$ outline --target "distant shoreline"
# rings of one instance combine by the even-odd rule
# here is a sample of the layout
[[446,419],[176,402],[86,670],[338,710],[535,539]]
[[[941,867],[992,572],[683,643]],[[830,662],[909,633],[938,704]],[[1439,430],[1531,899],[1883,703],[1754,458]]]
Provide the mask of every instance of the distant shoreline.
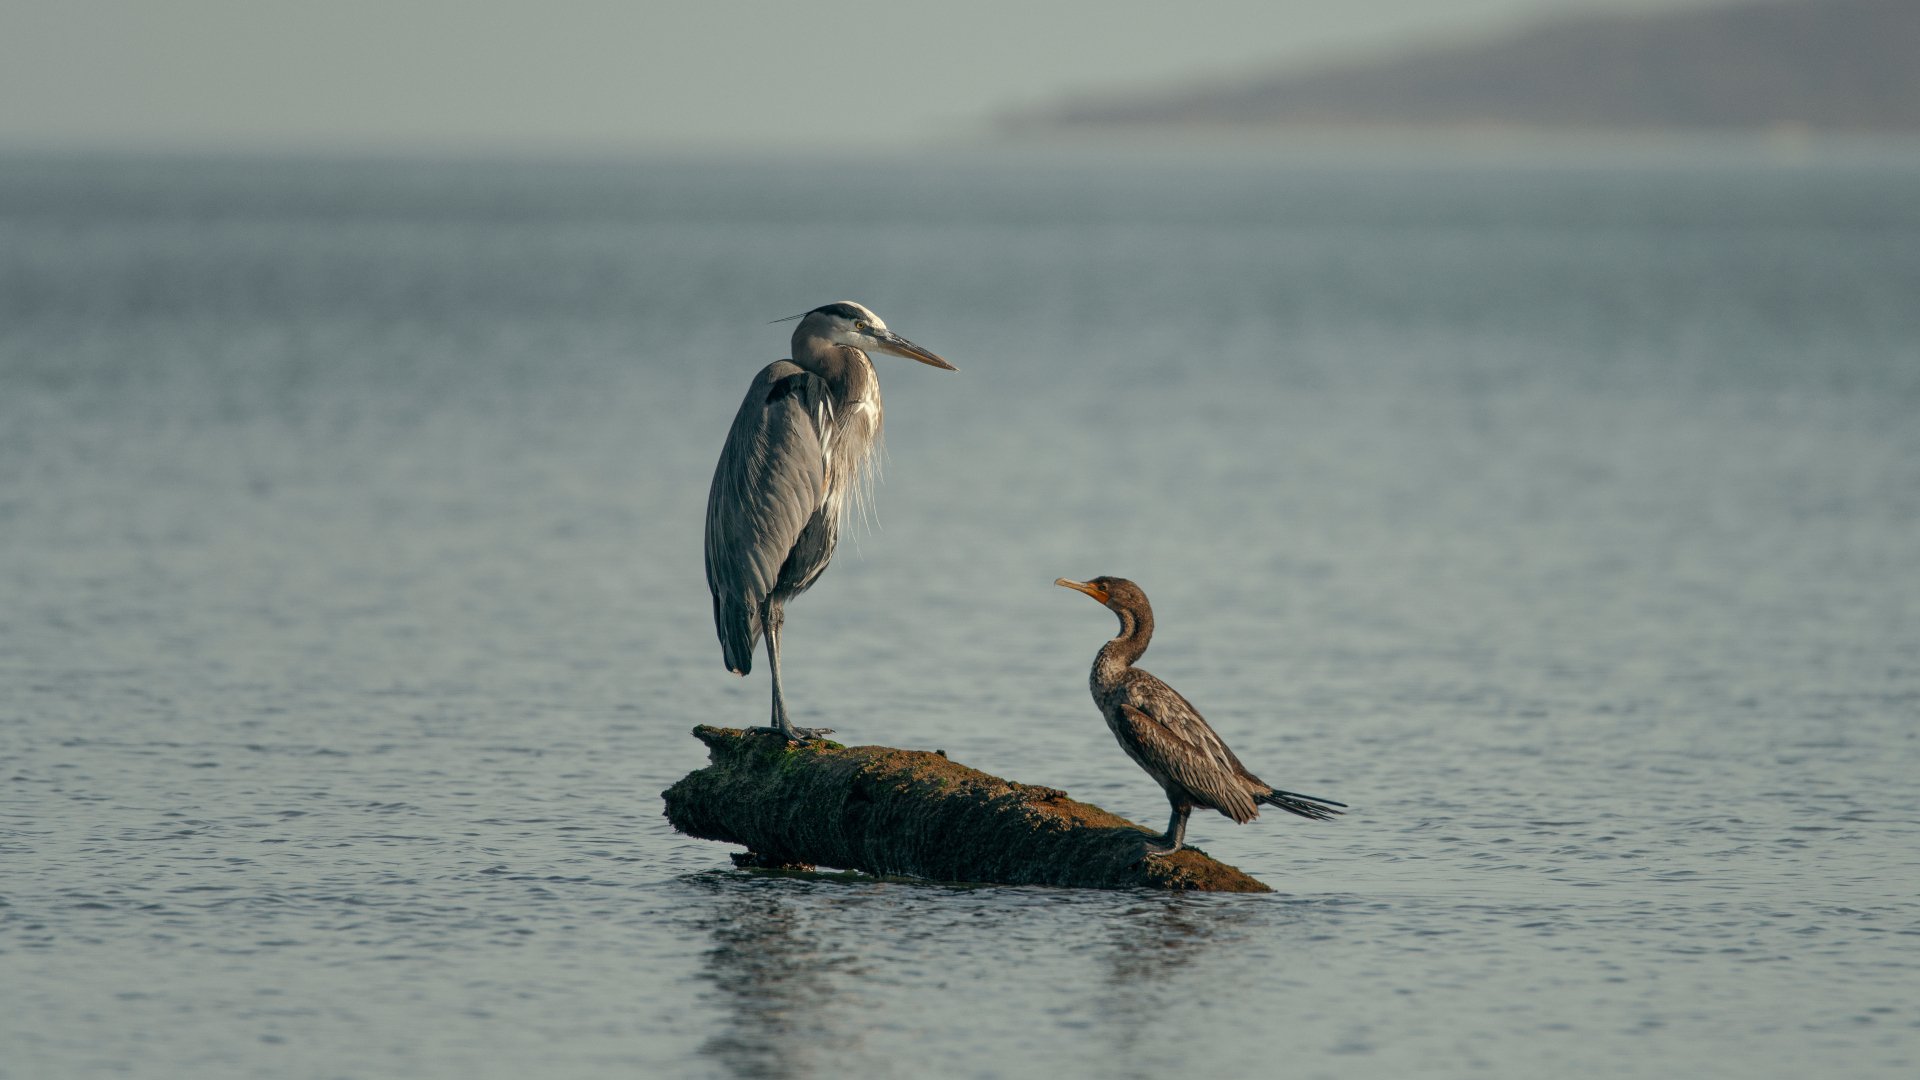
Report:
[[1540,19],[1506,33],[1339,60],[1322,66],[1195,75],[1190,81],[1074,94],[1052,103],[1003,113],[995,121],[1003,132],[1077,133],[1118,127],[1142,131],[1365,129],[1433,132],[1652,133],[1707,131],[1772,138],[1777,134],[1920,136],[1920,7],[1911,0],[1767,0],[1643,13],[1575,12]]
[[1070,150],[1121,151],[1147,156],[1195,152],[1220,153],[1387,156],[1461,156],[1588,157],[1623,154],[1639,157],[1760,157],[1778,160],[1824,158],[1832,155],[1920,159],[1920,133],[1860,133],[1821,131],[1792,127],[1761,131],[1618,128],[1567,129],[1492,125],[1451,128],[1384,125],[1333,127],[1281,125],[1102,125],[1003,132],[977,145],[1014,150]]
[[1247,161],[1286,163],[1521,165],[1583,167],[1619,164],[1787,166],[1842,163],[1920,166],[1920,134],[1823,132],[1792,129],[1762,132],[1664,130],[1350,127],[1101,125],[1095,128],[978,133],[932,139],[856,154],[783,146],[580,147],[563,151],[524,151],[482,146],[413,148],[375,145],[361,147],[25,144],[0,143],[0,167],[193,166],[226,161],[237,166],[438,167],[609,169],[655,166],[756,165],[834,167],[853,162],[876,166],[978,165],[1006,161],[1168,164]]

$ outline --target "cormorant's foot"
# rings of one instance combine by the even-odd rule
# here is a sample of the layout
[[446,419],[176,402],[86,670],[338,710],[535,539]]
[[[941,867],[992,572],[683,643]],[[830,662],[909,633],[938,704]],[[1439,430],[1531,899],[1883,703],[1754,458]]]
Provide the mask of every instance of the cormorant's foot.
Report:
[[1146,857],[1152,858],[1169,856],[1183,849],[1183,845],[1177,844],[1171,844],[1163,837],[1146,840]]
[[751,729],[752,731],[779,734],[790,741],[803,743],[834,733],[832,728],[807,728],[789,725],[786,729],[778,726],[762,726]]

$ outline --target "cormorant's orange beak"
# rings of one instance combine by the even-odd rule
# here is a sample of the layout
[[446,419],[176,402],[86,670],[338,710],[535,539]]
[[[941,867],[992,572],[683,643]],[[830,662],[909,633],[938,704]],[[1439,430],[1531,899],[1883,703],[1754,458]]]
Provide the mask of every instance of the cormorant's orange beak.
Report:
[[1053,584],[1079,591],[1093,598],[1104,605],[1109,601],[1110,593],[1093,584],[1061,578],[1057,578]]

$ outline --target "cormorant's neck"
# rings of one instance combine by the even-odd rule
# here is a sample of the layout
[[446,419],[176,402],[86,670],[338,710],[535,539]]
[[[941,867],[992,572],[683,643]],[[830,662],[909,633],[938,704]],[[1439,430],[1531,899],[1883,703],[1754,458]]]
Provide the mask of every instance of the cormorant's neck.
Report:
[[1101,649],[1096,662],[1096,672],[1115,678],[1143,655],[1149,645],[1153,630],[1153,618],[1150,611],[1120,608],[1114,610],[1120,622],[1120,632]]
[[793,360],[797,365],[826,379],[840,400],[860,399],[867,396],[867,386],[874,378],[871,361],[862,350],[815,336],[797,337],[792,341]]

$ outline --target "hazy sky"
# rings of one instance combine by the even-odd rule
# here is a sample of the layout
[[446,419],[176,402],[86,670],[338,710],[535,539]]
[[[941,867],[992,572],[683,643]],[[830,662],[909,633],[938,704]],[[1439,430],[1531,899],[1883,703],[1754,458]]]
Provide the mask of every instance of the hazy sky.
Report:
[[664,147],[746,148],[795,143],[821,150],[959,139],[979,133],[995,111],[1047,102],[1066,92],[1187,80],[1446,37],[1469,36],[1551,11],[1697,7],[1700,0],[1113,0],[1104,3],[978,0],[932,5],[900,0],[818,0],[811,2],[563,0],[0,0],[0,145],[615,151]]

